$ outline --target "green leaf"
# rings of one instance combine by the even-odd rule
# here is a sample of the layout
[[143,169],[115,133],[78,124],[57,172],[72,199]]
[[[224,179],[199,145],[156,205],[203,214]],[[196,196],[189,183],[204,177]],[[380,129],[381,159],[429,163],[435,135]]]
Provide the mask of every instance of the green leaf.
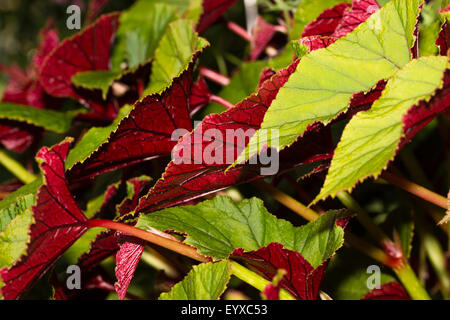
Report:
[[[281,150],[293,143],[313,123],[317,122],[328,123],[349,107],[350,101],[354,94],[361,92],[369,92],[380,80],[389,78],[397,71],[409,62],[411,58],[411,51],[415,38],[413,34],[420,11],[419,6],[422,0],[393,0],[376,12],[366,21],[359,26],[355,30],[326,48],[313,51],[302,58],[296,70],[282,88],[266,113],[260,130],[255,134],[244,151],[234,163],[240,163],[256,153],[266,146]],[[269,138],[267,133],[272,133]]]
[[188,20],[180,19],[169,24],[168,30],[161,40],[155,54],[155,60],[153,63],[149,86],[144,93],[145,95],[159,93],[171,84],[172,80],[181,74],[192,60],[193,55],[202,50],[209,44],[206,40],[198,36],[194,29],[193,22]]
[[95,127],[90,129],[82,138],[77,144],[69,153],[65,163],[66,170],[70,170],[74,165],[78,163],[82,163],[92,155],[96,151],[100,148],[100,146],[107,142],[110,136],[118,127],[122,119],[126,117],[131,111],[133,107],[129,105],[125,105],[125,106],[121,108],[117,117],[114,122],[110,125],[106,127]]
[[300,38],[306,25],[315,20],[321,13],[327,9],[331,8],[338,4],[343,3],[351,3],[351,0],[302,0],[299,5],[295,13],[294,18],[294,24],[289,38],[295,40]]
[[0,202],[0,232],[4,232],[9,223],[17,216],[22,213],[27,209],[31,207],[34,203],[36,193],[38,189],[42,183],[42,179],[37,179],[37,180],[20,188],[13,193],[8,196],[7,198]]
[[314,202],[329,196],[334,196],[342,190],[351,190],[357,183],[369,177],[378,177],[387,164],[395,157],[400,140],[404,136],[403,129],[403,116],[415,105],[421,101],[428,101],[438,89],[442,88],[444,71],[450,66],[447,57],[422,57],[411,62],[395,75],[388,83],[380,99],[375,102],[370,110],[361,112],[354,116],[344,130],[342,137],[335,151],[334,156],[323,187]]
[[441,5],[440,1],[431,1],[433,2],[424,5],[422,11],[422,20],[419,26],[419,56],[427,56],[436,55],[439,53],[439,49],[436,44],[441,28],[442,23],[438,11]]
[[113,66],[113,70],[121,70],[120,64],[126,60],[129,69],[133,70],[140,65],[146,63],[154,57],[155,51],[161,39],[166,31],[168,24],[178,18],[177,7],[170,4],[174,1],[159,1],[139,0],[132,7],[121,14],[120,21],[120,25],[116,35],[118,40],[112,56]]
[[0,268],[11,266],[14,262],[18,260],[26,250],[30,238],[29,235],[29,228],[33,221],[31,209],[24,209],[26,210],[16,216],[0,234]]
[[173,207],[141,216],[138,221],[136,227],[144,229],[151,227],[163,230],[173,230],[187,234],[186,243],[197,248],[200,253],[218,259],[227,258],[236,248],[242,248],[246,251],[252,251],[268,245],[273,242],[281,243],[287,249],[297,251],[314,267],[319,266],[325,260],[332,256],[337,249],[343,244],[343,228],[336,226],[336,221],[342,214],[338,212],[331,212],[322,216],[318,220],[299,227],[294,227],[290,222],[277,218],[269,213],[265,208],[262,201],[256,198],[247,199],[237,203],[227,197],[218,196],[212,200],[205,201],[196,205]]
[[97,89],[101,90],[102,92],[103,99],[106,100],[109,89],[113,82],[121,77],[122,73],[118,71],[88,71],[86,72],[80,72],[72,77],[72,83],[76,86],[81,87],[92,90]]
[[0,119],[4,119],[25,122],[32,125],[46,129],[46,130],[58,133],[64,133],[70,129],[73,118],[82,111],[78,110],[65,112],[59,112],[51,110],[41,109],[23,105],[0,102]]
[[205,263],[195,266],[184,279],[173,287],[170,292],[161,294],[158,300],[218,300],[226,288],[231,276],[230,266],[228,260],[214,263]]

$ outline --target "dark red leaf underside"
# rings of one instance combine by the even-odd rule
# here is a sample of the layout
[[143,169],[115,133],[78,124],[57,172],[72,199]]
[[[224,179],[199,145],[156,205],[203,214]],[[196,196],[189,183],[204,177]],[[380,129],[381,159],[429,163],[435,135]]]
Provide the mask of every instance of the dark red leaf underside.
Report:
[[233,252],[232,257],[243,261],[248,265],[255,269],[267,279],[272,281],[278,270],[282,269],[287,272],[280,282],[280,286],[292,294],[297,300],[316,300],[319,292],[319,289],[327,263],[325,263],[315,269],[311,266],[309,262],[304,259],[300,253],[286,249],[280,243],[273,243],[256,251],[246,252],[242,249],[237,249]]
[[70,180],[73,181],[95,176],[113,170],[162,156],[169,155],[177,141],[172,141],[172,133],[177,129],[192,130],[192,125],[190,114],[191,110],[189,102],[192,85],[192,78],[193,68],[196,58],[194,57],[188,68],[179,77],[174,79],[171,86],[162,93],[148,96],[136,103],[134,108],[127,117],[122,120],[117,130],[111,134],[108,143],[104,144],[84,162],[75,166],[69,173]]
[[122,300],[125,298],[128,288],[143,252],[145,243],[145,241],[133,238],[122,236],[121,235],[119,239],[120,243],[120,248],[116,255],[116,265],[115,272],[117,280],[114,286],[117,293],[120,299]]
[[444,84],[442,89],[438,90],[431,100],[428,103],[422,102],[411,108],[403,118],[403,124],[404,122],[403,130],[405,135],[400,144],[400,148],[410,141],[423,128],[439,114],[448,110],[450,106],[450,70],[446,70],[444,77]]
[[385,284],[384,284],[378,289],[374,289],[365,296],[362,300],[411,300],[410,298],[404,289],[399,283],[395,282],[390,282]]
[[35,222],[31,227],[30,233],[31,239],[25,255],[9,270],[5,268],[0,271],[1,276],[5,285],[2,289],[4,299],[16,299],[25,293],[27,289],[45,273],[56,261],[87,229],[85,225],[86,219],[71,195],[66,183],[64,175],[64,162],[70,146],[70,141],[66,141],[49,149],[45,147],[39,151],[37,158],[41,160],[41,169],[44,175],[45,183],[38,191],[36,202],[32,209]]
[[109,70],[110,51],[118,25],[119,13],[113,13],[102,17],[95,23],[70,39],[64,41],[45,59],[40,76],[41,83],[49,94],[60,97],[71,97],[75,99],[79,97],[73,88],[71,79],[78,72]]
[[203,12],[200,18],[196,28],[197,32],[200,33],[204,32],[207,28],[223,15],[237,0],[203,0],[202,4],[203,8]]
[[[252,95],[224,113],[209,115],[203,121],[191,134],[185,135],[175,148],[174,154],[180,153],[179,160],[192,158],[191,162],[178,164],[171,162],[166,169],[162,179],[157,182],[146,198],[142,198],[136,212],[147,212],[183,203],[233,185],[250,181],[261,177],[260,172],[261,165],[239,165],[229,170],[225,175],[225,170],[237,157],[244,148],[248,142],[250,135],[243,139],[235,139],[233,143],[217,140],[211,142],[207,132],[212,129],[226,137],[226,130],[235,129],[247,130],[251,129],[257,130],[260,126],[266,111],[277,94],[279,89],[287,80],[298,64],[298,60],[289,67],[280,71],[261,86],[257,94]],[[286,154],[282,153],[280,163],[291,167],[296,164],[305,163],[330,157],[332,148],[328,133],[324,130],[320,130],[320,126],[316,126],[297,142],[298,147],[293,146],[291,150],[296,153]],[[211,161],[204,152],[207,147],[223,151],[221,161]],[[227,155],[232,155],[232,162],[226,159]],[[199,153],[204,159],[198,159]]]
[[351,4],[343,3],[344,4],[339,4],[332,8],[325,10],[317,19],[306,26],[302,34],[302,37],[315,36],[332,36],[337,28],[340,24],[343,17],[347,10],[351,8]]
[[250,60],[256,60],[261,54],[265,48],[270,42],[277,31],[276,27],[274,25],[267,23],[262,17],[258,16],[257,20],[252,32],[253,32],[251,44]]

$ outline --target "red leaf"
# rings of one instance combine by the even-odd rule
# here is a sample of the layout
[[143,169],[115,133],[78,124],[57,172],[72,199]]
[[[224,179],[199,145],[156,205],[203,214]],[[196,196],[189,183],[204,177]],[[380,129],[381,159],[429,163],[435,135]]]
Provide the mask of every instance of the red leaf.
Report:
[[87,220],[71,195],[66,183],[64,175],[64,162],[70,146],[71,141],[67,140],[49,149],[45,147],[40,150],[37,157],[41,162],[40,166],[44,176],[45,184],[38,190],[36,202],[32,209],[35,222],[31,227],[30,233],[31,238],[26,255],[9,270],[5,268],[0,271],[1,276],[5,285],[2,289],[4,299],[15,299],[19,297],[52,266],[65,251],[70,246],[87,230],[85,224]]
[[311,266],[309,262],[304,259],[300,253],[286,249],[280,243],[271,243],[271,244],[256,251],[246,252],[242,249],[237,249],[233,252],[232,257],[242,259],[247,264],[251,266],[261,273],[265,278],[271,281],[277,273],[278,268],[286,271],[285,275],[280,282],[280,286],[288,291],[298,300],[313,300],[317,299],[319,289],[327,262],[315,269]]
[[109,70],[110,52],[114,37],[118,27],[118,23],[119,13],[113,13],[102,17],[95,23],[70,39],[63,41],[45,60],[41,70],[40,79],[43,86],[48,93],[54,96],[61,97],[71,97],[78,100],[79,96],[75,91],[71,79],[76,73],[80,72],[100,70]]
[[118,238],[115,231],[105,231],[100,233],[92,243],[89,252],[85,253],[79,258],[78,262],[78,266],[84,271],[89,271],[98,266],[98,264],[107,258],[115,254],[119,249]]
[[[233,185],[250,181],[261,177],[261,165],[239,165],[229,170],[225,173],[225,169],[236,159],[238,154],[244,149],[250,137],[243,139],[235,139],[234,143],[218,141],[220,145],[215,150],[223,149],[222,162],[218,164],[210,159],[198,159],[198,154],[203,155],[206,148],[211,148],[212,143],[209,136],[204,135],[210,128],[226,137],[226,131],[231,129],[240,130],[258,129],[266,111],[277,94],[279,89],[287,80],[298,64],[298,60],[286,69],[281,70],[259,88],[259,92],[247,98],[232,108],[220,114],[209,115],[203,121],[192,133],[184,136],[174,149],[175,154],[187,150],[188,154],[183,154],[182,158],[190,158],[193,162],[177,164],[172,161],[167,167],[162,179],[157,182],[146,198],[142,198],[136,212],[147,212],[186,202]],[[311,127],[309,132],[287,151],[280,154],[280,164],[287,167],[331,157],[332,146],[328,130],[321,130],[321,125]],[[232,155],[232,159],[227,159],[227,155]]]
[[110,137],[108,143],[103,144],[91,157],[81,164],[75,165],[69,174],[71,181],[92,177],[106,172],[169,154],[177,141],[171,139],[174,130],[182,128],[188,130],[193,129],[189,113],[193,111],[190,107],[189,101],[192,84],[192,78],[193,68],[196,58],[194,57],[188,68],[177,78],[172,81],[172,85],[162,93],[148,96],[141,101],[137,102],[134,108],[127,117],[123,119],[118,128]]
[[406,293],[404,289],[399,283],[395,282],[390,282],[382,285],[379,289],[375,289],[368,293],[362,300],[411,300],[407,293]]
[[281,287],[279,286],[275,286],[272,284],[268,284],[264,290],[263,294],[267,300],[280,300],[279,296]]
[[260,55],[271,40],[277,31],[276,26],[268,23],[263,19],[259,15],[256,22],[256,23],[252,31],[253,32],[251,46],[250,60],[256,60]]
[[351,6],[350,4],[345,3],[339,4],[332,8],[325,10],[317,19],[306,26],[302,34],[302,37],[315,36],[332,36],[337,28],[340,24],[343,17],[346,12]]
[[122,243],[119,250],[116,255],[116,265],[115,272],[117,279],[117,281],[114,286],[117,293],[120,299],[123,300],[125,297],[130,283],[134,275],[134,273],[141,257],[144,249],[145,242],[137,239],[126,237],[121,237],[120,240]]
[[352,6],[351,10],[346,10],[343,15],[343,17],[339,25],[334,32],[333,36],[339,38],[344,36],[353,30],[363,22],[367,20],[370,16],[380,8],[376,0],[353,0]]
[[79,72],[108,70],[110,63],[110,52],[119,23],[119,13],[112,13],[101,17],[96,23],[88,27],[73,37],[64,41],[45,59],[39,76],[40,81],[46,92],[53,96],[64,98],[70,97],[84,104],[93,110],[96,117],[104,121],[108,121],[114,119],[117,114],[118,107],[112,101],[102,102],[94,98],[89,90],[77,89],[72,84],[72,77]]
[[230,7],[237,1],[235,0],[203,0],[202,4],[203,8],[203,12],[200,18],[196,28],[197,32],[200,33],[204,32],[207,28],[223,15],[228,9]]

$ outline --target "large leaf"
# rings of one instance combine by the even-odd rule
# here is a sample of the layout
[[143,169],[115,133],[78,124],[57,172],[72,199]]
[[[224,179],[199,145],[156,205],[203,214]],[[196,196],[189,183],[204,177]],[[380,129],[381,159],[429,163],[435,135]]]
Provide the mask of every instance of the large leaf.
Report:
[[298,300],[315,300],[318,295],[320,286],[327,263],[325,263],[317,267],[312,267],[310,263],[298,252],[286,249],[280,243],[272,243],[265,247],[261,248],[257,251],[245,252],[241,249],[237,250],[233,253],[233,258],[243,258],[245,262],[260,272],[268,279],[272,280],[277,273],[277,271],[281,269],[285,271],[285,275],[280,282],[280,286],[288,291]]
[[23,295],[52,265],[64,252],[67,248],[75,242],[87,229],[84,223],[86,219],[71,195],[64,177],[64,161],[69,149],[70,141],[65,141],[49,149],[45,147],[41,149],[37,156],[44,176],[44,185],[40,188],[36,197],[36,204],[32,207],[34,223],[31,227],[30,238],[26,254],[15,264],[10,269],[4,268],[0,270],[1,277],[5,285],[2,289],[2,294],[5,299],[15,299]]
[[279,219],[269,213],[265,208],[262,201],[256,198],[245,200],[237,203],[227,197],[216,196],[213,200],[208,200],[196,205],[174,207],[151,213],[140,217],[136,226],[146,230],[149,226],[162,230],[172,230],[188,235],[184,242],[197,248],[200,253],[218,259],[227,258],[237,247],[247,251],[257,250],[274,242],[281,243],[285,248],[299,252],[303,255],[312,266],[316,267],[331,256],[343,243],[343,229],[336,225],[336,220],[341,216],[337,213],[330,213],[320,217],[317,221],[301,227],[295,227],[287,221]]
[[[394,76],[388,83],[380,99],[375,102],[370,110],[361,112],[351,119],[350,123],[346,126],[336,150],[324,185],[316,200],[335,195],[340,191],[352,189],[356,183],[370,177],[377,177],[387,165],[396,155],[401,139],[405,137],[405,127],[404,120],[409,110],[422,101],[429,101],[437,91],[443,87],[445,70],[449,68],[448,58],[444,57],[425,57],[412,61]],[[427,107],[428,111],[432,111],[435,107],[437,112],[448,107],[448,104],[440,97],[433,108]]]
[[204,263],[194,267],[185,278],[184,280],[178,283],[172,288],[170,292],[161,294],[159,298],[161,300],[218,300],[225,290],[231,276],[230,266],[228,260],[223,261],[214,263]]
[[28,123],[35,126],[44,128],[44,129],[58,133],[65,133],[70,129],[73,117],[78,113],[78,111],[68,112],[59,112],[51,110],[39,109],[33,107],[10,103],[0,103],[0,119],[5,119]]
[[[393,0],[350,33],[324,49],[316,50],[303,57],[293,75],[280,91],[277,97],[265,115],[261,128],[252,138],[247,148],[238,159],[237,164],[267,147],[273,147],[279,150],[286,148],[302,136],[309,126],[317,122],[328,123],[347,110],[354,95],[360,92],[368,92],[381,80],[389,78],[397,71],[409,62],[412,57],[411,49],[415,40],[414,32],[420,11],[419,6],[422,1],[418,0]],[[279,130],[278,135],[276,131],[268,140],[267,130]],[[360,70],[367,70],[362,74]]]
[[[245,146],[249,137],[259,126],[266,111],[277,94],[278,90],[286,81],[296,66],[296,61],[289,68],[281,70],[261,85],[257,93],[245,99],[234,107],[220,114],[209,115],[203,121],[193,132],[183,137],[174,149],[172,153],[175,159],[168,166],[163,176],[150,191],[146,198],[142,198],[136,212],[148,212],[174,205],[180,204],[227,187],[233,185],[250,181],[260,177],[265,173],[261,172],[262,164],[239,166],[224,172],[228,166]],[[287,152],[280,154],[280,170],[291,168],[296,165],[305,164],[329,158],[333,149],[330,132],[321,126],[316,126],[309,131],[302,140]],[[233,141],[212,140],[209,132],[214,132],[218,135],[227,136],[227,130],[237,134]],[[211,158],[214,150],[218,150],[215,159]],[[200,160],[198,154],[203,155]]]
[[144,94],[150,94],[159,93],[170,85],[173,79],[179,76],[186,68],[195,53],[203,50],[209,44],[206,40],[198,36],[194,31],[192,21],[180,19],[169,24],[167,31],[160,41],[159,46],[155,53],[155,60],[152,66],[152,72],[149,85]]

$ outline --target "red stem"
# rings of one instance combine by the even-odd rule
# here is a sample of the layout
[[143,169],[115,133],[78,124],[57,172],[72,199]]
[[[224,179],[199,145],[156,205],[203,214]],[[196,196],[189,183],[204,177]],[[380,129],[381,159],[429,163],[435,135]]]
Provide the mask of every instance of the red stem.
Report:
[[205,67],[201,66],[199,69],[200,74],[204,77],[219,84],[219,85],[226,86],[230,83],[230,79],[227,77],[220,74],[215,71]]
[[440,195],[421,186],[414,183],[406,179],[388,172],[385,172],[380,176],[385,180],[392,184],[397,186],[408,192],[417,196],[444,209],[448,209],[447,199]]
[[227,28],[231,31],[245,40],[249,42],[253,41],[252,40],[252,38],[250,34],[244,29],[242,27],[231,21],[227,21],[226,24]]
[[172,240],[156,234],[128,225],[108,220],[94,219],[92,220],[88,220],[87,225],[89,228],[100,227],[109,229],[119,231],[138,238],[163,247],[201,262],[206,262],[210,261],[209,258],[199,254],[196,249],[185,244],[179,241]]
[[220,97],[215,95],[211,95],[210,98],[210,102],[215,102],[222,105],[223,106],[228,109],[232,108],[235,106],[232,103]]

